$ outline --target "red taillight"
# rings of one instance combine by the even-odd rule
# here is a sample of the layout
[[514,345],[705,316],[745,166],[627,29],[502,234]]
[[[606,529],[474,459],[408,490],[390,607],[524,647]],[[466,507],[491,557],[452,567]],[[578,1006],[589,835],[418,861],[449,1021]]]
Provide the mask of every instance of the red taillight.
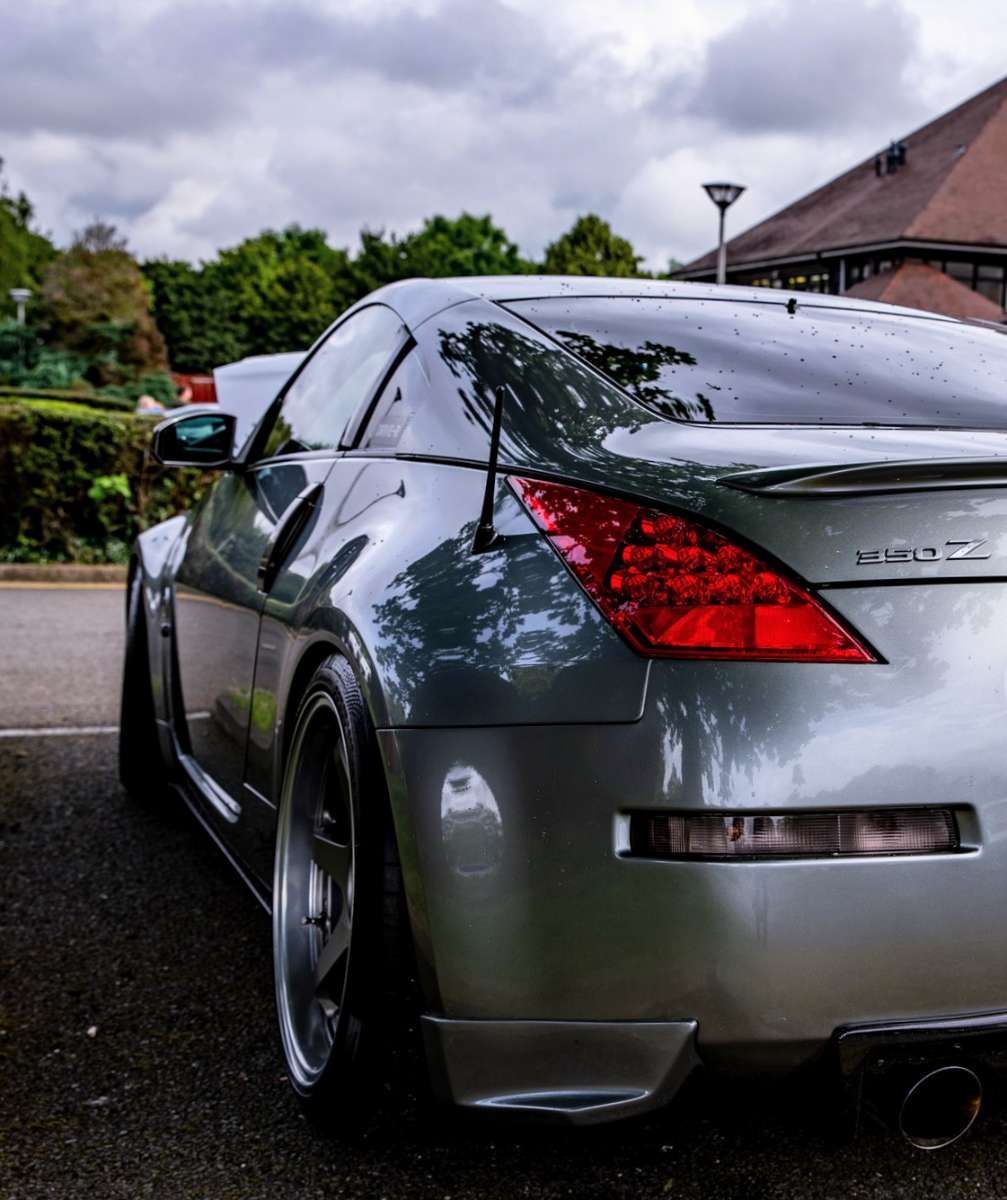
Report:
[[540,528],[603,613],[633,646],[647,654],[679,657],[846,662],[875,662],[873,654],[807,591],[747,551],[699,523],[620,499],[550,482],[513,478],[509,481]]

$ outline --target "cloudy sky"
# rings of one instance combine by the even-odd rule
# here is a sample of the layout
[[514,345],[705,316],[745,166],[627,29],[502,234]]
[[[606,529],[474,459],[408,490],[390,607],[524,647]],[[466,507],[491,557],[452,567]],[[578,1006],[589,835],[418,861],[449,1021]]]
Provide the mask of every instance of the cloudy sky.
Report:
[[582,211],[599,211],[656,266],[703,252],[714,237],[715,211],[698,186],[706,179],[726,177],[749,185],[731,215],[738,231],[1007,73],[1007,41],[998,0],[485,0],[251,0],[217,4],[192,0],[0,0],[4,34],[0,44],[0,151],[9,185],[29,191],[44,226],[61,241],[95,215],[116,222],[139,254],[201,258],[262,228],[294,222],[326,228],[334,243],[354,247],[361,226],[407,231],[431,213],[491,212],[528,254],[536,254]]

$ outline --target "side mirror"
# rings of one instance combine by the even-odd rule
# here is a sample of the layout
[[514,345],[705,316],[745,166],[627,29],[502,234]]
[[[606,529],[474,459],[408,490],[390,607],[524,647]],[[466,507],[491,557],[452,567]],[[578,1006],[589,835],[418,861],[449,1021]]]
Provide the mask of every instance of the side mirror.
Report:
[[175,467],[193,466],[208,469],[229,467],[233,461],[236,415],[213,406],[202,406],[197,409],[192,407],[170,416],[156,426],[152,438],[152,452],[157,461],[166,466]]

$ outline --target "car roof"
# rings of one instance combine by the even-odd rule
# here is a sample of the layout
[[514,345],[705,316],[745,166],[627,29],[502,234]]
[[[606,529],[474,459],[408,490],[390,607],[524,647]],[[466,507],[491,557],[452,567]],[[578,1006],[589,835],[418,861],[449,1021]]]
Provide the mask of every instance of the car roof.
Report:
[[786,305],[792,301],[802,308],[833,309],[920,318],[962,324],[955,318],[863,299],[817,293],[679,281],[599,276],[514,275],[407,279],[389,284],[366,297],[360,304],[383,302],[394,308],[412,328],[444,309],[476,298],[500,303],[551,298],[568,299],[590,297],[645,298],[700,302],[725,302]]

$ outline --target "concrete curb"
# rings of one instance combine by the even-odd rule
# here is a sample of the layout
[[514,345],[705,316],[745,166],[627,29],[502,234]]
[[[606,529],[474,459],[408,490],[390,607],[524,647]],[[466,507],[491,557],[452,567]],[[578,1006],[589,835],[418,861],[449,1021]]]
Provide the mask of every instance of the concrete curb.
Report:
[[53,564],[0,564],[0,582],[65,583],[125,583],[127,572],[126,565],[65,563]]

